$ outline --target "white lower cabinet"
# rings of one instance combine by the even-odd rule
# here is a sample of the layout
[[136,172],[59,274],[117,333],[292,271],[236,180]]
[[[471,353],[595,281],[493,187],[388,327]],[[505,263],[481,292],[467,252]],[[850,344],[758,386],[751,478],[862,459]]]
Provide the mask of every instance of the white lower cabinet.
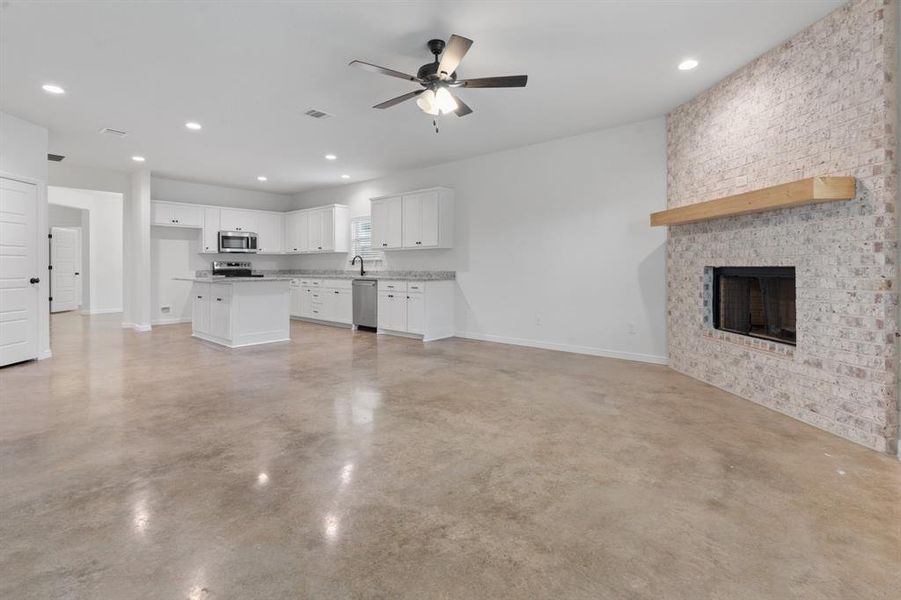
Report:
[[407,332],[407,316],[406,293],[394,291],[379,291],[378,296],[378,313],[377,317],[378,325],[378,329],[402,332]]
[[378,328],[380,333],[397,333],[421,336],[424,341],[428,341],[446,338],[454,336],[454,303],[455,281],[414,281],[380,280],[378,284]]
[[424,294],[420,293],[412,293],[408,292],[406,298],[407,327],[406,330],[410,333],[422,335],[425,331],[425,313]]
[[195,283],[192,288],[192,329],[195,334],[209,334],[209,302],[210,284],[202,283]]
[[229,286],[218,284],[210,284],[209,335],[220,338],[231,338],[231,290]]
[[[453,336],[455,281],[410,282],[398,280],[380,280],[378,284],[377,303],[377,321],[379,333],[421,336],[425,342]],[[352,280],[305,279],[301,278],[299,289],[292,289],[291,316],[342,325],[353,325],[353,301]]]
[[292,316],[346,325],[352,325],[352,299],[351,280],[336,280],[302,279],[299,296],[298,314]]

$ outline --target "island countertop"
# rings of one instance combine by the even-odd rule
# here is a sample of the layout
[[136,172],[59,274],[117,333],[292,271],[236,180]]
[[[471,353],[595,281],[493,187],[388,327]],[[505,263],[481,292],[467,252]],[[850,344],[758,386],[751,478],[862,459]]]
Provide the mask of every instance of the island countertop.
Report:
[[198,283],[208,283],[225,284],[251,282],[280,282],[278,281],[288,282],[295,278],[282,276],[248,277],[208,277],[173,277],[174,280],[195,282]]

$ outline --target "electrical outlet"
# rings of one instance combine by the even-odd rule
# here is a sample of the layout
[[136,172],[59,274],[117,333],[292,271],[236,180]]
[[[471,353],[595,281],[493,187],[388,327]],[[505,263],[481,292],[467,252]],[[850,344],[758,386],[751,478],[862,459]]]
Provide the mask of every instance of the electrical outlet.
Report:
[[164,305],[160,306],[160,312],[164,314],[167,314],[171,312],[171,306],[169,305]]
[[636,334],[636,327],[635,323],[630,322],[628,325],[628,333],[632,335]]
[[539,328],[542,324],[542,320],[540,315],[536,315],[535,322],[536,326],[539,326]]

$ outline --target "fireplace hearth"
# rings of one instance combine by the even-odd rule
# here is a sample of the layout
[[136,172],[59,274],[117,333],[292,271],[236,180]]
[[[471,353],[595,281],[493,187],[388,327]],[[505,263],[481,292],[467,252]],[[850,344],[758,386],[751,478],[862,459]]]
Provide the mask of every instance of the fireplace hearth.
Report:
[[713,269],[712,304],[713,325],[715,329],[792,345],[796,344],[795,267],[717,267]]

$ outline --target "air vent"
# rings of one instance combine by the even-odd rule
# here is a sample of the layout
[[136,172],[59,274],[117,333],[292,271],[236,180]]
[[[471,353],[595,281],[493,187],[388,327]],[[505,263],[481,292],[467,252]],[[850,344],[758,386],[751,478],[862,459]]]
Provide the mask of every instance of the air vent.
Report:
[[55,154],[48,154],[47,157],[48,161],[59,162],[61,162],[65,157],[66,156]]
[[109,135],[121,138],[124,138],[127,134],[127,132],[110,128],[104,128],[99,131],[99,133],[105,135]]
[[325,119],[334,116],[321,110],[314,109],[310,109],[304,113],[304,114],[313,118],[320,119]]

